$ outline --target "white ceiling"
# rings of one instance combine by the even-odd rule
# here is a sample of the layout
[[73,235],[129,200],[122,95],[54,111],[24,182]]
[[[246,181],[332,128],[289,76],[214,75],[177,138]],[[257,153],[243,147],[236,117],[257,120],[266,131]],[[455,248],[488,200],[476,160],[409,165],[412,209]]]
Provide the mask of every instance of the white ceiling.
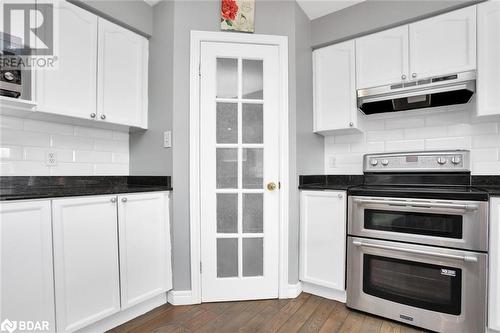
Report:
[[310,19],[312,20],[317,18],[345,8],[367,0],[296,0],[299,5]]
[[[304,11],[308,17],[312,20],[317,18],[345,8],[367,0],[296,0],[299,5]],[[162,0],[143,0],[152,6],[153,6]]]

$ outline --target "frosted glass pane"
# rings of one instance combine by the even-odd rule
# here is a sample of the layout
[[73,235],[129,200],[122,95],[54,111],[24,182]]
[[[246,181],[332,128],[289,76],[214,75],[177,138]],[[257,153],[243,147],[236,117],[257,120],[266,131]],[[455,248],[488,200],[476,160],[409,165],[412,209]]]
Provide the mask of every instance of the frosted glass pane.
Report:
[[216,151],[216,178],[217,188],[237,188],[237,148],[217,148]]
[[258,189],[263,188],[263,148],[244,148],[242,154],[243,152],[243,188],[252,189]]
[[238,238],[217,238],[217,277],[238,277]]
[[228,194],[217,193],[217,233],[237,233],[238,231],[237,223],[238,213],[238,194],[234,193]]
[[263,238],[243,238],[242,243],[243,276],[263,276]]
[[263,143],[263,104],[242,104],[242,137],[243,143]]
[[243,98],[250,99],[263,99],[263,60],[243,60],[242,63]]
[[238,84],[238,63],[237,59],[217,58],[217,94],[216,94],[218,98],[237,98]]
[[217,122],[216,126],[217,130],[217,143],[238,143],[238,120],[237,109],[238,105],[235,103],[217,103]]
[[243,193],[243,233],[263,233],[263,193]]

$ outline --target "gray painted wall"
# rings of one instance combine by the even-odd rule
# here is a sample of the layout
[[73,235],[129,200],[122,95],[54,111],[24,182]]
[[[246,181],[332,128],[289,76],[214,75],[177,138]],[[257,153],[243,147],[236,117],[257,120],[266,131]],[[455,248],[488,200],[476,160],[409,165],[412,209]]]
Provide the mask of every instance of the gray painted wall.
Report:
[[143,35],[147,37],[151,36],[153,31],[153,8],[142,0],[129,0],[125,1],[107,0],[70,0],[68,1],[97,14],[98,15]]
[[[153,36],[150,42],[150,101],[149,130],[144,133],[131,134],[130,166],[131,174],[145,174],[172,175],[173,188],[172,197],[172,233],[174,290],[190,290],[189,207],[189,51],[191,30],[219,31],[220,1],[176,1],[167,3],[162,2],[154,7],[154,19]],[[323,163],[323,142],[311,133],[312,116],[310,32],[310,22],[295,1],[257,1],[255,16],[256,33],[289,36],[289,94],[290,126],[290,244],[289,280],[292,284],[298,281],[298,189],[297,159],[301,159],[297,149],[297,126],[303,134],[304,142],[300,143],[300,152],[307,152],[308,163],[302,162],[312,172],[321,172]],[[173,147],[170,155],[169,150],[160,148],[162,131],[171,127],[173,132]],[[297,125],[297,113],[303,122]],[[300,65],[295,60],[300,59]]]
[[312,21],[312,47],[315,48],[331,44],[363,35],[386,29],[411,22],[470,5],[482,1],[478,0],[434,0],[430,1],[414,0],[397,1],[371,0],[367,1],[316,19]]
[[[130,174],[139,175],[172,175],[172,148],[163,148],[163,131],[172,130],[173,84],[174,80],[173,71],[173,52],[174,38],[173,25],[174,3],[170,1],[163,1],[154,7],[153,26],[153,33],[149,43],[149,100],[148,131],[131,133],[129,141],[130,167]],[[174,145],[177,138],[173,137]]]

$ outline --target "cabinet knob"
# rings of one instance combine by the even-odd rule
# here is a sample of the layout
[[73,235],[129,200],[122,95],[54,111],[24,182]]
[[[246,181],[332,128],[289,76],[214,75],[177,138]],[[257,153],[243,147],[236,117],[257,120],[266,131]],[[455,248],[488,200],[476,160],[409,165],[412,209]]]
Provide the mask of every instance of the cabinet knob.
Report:
[[91,113],[90,116],[91,118],[95,118],[96,117],[96,113]]
[[349,122],[349,126],[352,127],[353,127],[354,123],[353,122]]
[[127,198],[125,197],[124,197],[120,200],[124,203],[127,202]]
[[116,197],[114,197],[109,200],[113,203],[116,203],[117,200]]
[[401,76],[402,80],[406,80],[406,78],[407,78],[405,74],[404,74]]
[[412,78],[416,78],[417,76],[417,74],[416,73],[412,73]]
[[106,117],[103,113],[101,116],[102,121],[103,120],[107,119],[106,118]]
[[339,197],[340,199],[343,198],[343,194],[339,193],[338,195],[338,199]]

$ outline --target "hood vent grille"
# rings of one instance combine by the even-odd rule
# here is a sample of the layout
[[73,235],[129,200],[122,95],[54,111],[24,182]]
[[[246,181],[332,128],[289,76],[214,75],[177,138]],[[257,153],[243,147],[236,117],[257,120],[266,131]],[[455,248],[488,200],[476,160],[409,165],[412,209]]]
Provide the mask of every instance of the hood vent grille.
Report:
[[358,90],[358,106],[361,111],[367,115],[390,112],[394,112],[424,108],[437,107],[450,105],[463,104],[469,102],[475,90],[475,71],[424,79],[410,82],[375,88]]

